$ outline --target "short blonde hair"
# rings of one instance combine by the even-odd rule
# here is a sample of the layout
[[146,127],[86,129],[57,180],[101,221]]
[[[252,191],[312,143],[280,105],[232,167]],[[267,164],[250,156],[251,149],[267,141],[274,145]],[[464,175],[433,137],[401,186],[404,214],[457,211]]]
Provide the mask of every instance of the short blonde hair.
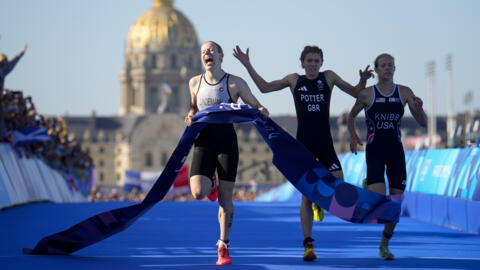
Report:
[[0,63],[4,62],[5,60],[5,62],[9,60],[8,59],[6,55],[2,53],[0,53]]
[[223,54],[223,50],[221,46],[217,43],[213,41],[207,41],[202,44],[210,43],[214,44],[220,54]]

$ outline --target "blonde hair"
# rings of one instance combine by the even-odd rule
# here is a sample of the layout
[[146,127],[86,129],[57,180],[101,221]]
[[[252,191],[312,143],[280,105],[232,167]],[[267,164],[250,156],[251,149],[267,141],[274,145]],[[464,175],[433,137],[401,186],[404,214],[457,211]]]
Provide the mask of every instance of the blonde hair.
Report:
[[215,45],[218,50],[219,53],[222,54],[223,54],[223,50],[221,46],[217,43],[213,41],[207,41],[203,44],[210,43],[211,43]]
[[4,62],[5,60],[5,62],[9,60],[8,59],[6,55],[2,53],[0,53],[0,63]]

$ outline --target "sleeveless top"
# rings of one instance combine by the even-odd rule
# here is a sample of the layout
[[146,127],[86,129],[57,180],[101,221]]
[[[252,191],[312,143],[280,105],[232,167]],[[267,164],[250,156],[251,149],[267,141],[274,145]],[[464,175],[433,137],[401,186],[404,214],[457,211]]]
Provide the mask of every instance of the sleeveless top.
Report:
[[373,99],[370,105],[365,111],[365,116],[367,128],[367,144],[370,144],[374,142],[383,143],[401,142],[401,122],[404,112],[404,102],[401,97],[399,87],[397,84],[390,95],[383,95],[375,84],[373,87]]
[[328,85],[327,81],[323,72],[320,72],[316,78],[312,80],[309,79],[304,75],[299,76],[294,91],[294,100],[296,111],[298,125],[297,128],[297,139],[308,147],[312,145],[327,144],[333,142],[330,130],[329,115],[329,111],[331,95],[331,90]]
[[222,103],[228,103],[233,102],[230,95],[228,88],[228,84],[229,74],[226,73],[219,82],[215,84],[211,84],[206,81],[204,74],[202,74],[200,82],[197,91],[197,101],[196,99],[198,109],[202,110],[208,107]]

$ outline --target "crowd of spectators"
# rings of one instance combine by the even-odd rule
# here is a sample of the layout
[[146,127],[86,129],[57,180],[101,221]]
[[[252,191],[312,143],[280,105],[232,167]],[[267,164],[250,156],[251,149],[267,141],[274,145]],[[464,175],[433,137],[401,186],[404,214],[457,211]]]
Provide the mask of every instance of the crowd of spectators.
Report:
[[[132,201],[139,202],[143,200],[147,194],[134,187],[130,192],[124,191],[115,187],[110,188],[106,188],[100,189],[95,188],[91,190],[89,197],[89,201],[93,202],[114,201]],[[239,186],[234,189],[233,196],[233,201],[252,201],[258,196],[268,191],[268,188],[263,189],[259,189],[243,186]],[[191,194],[190,190],[188,188],[183,190],[180,192],[176,192],[175,190],[171,190],[169,194],[163,199],[166,201],[196,201]],[[209,200],[206,197],[205,200]]]
[[[9,143],[13,146],[19,156],[29,158],[33,155],[44,159],[50,166],[63,172],[75,174],[79,172],[85,176],[85,169],[89,168],[93,165],[93,161],[87,150],[83,151],[80,144],[74,139],[69,137],[67,133],[65,122],[61,117],[48,117],[37,113],[36,109],[31,96],[24,96],[23,91],[16,91],[4,88],[6,76],[10,73],[26,51],[27,46],[26,43],[24,49],[10,60],[4,54],[0,54],[0,142]],[[37,140],[32,131],[42,135],[42,139]],[[21,134],[24,141],[21,144],[16,140],[20,137],[16,134]]]
[[[75,168],[80,169],[85,169],[89,167],[93,164],[92,158],[87,151],[83,151],[79,142],[69,137],[67,133],[65,122],[61,117],[48,117],[37,113],[33,102],[30,96],[24,97],[23,92],[4,89],[0,92],[0,141],[12,144],[20,157],[24,155],[28,158],[33,155],[43,158],[51,167],[65,171],[69,171]],[[15,138],[14,131],[22,132],[31,127],[36,128],[44,129],[50,138],[49,140],[40,141],[18,146],[15,145]]]

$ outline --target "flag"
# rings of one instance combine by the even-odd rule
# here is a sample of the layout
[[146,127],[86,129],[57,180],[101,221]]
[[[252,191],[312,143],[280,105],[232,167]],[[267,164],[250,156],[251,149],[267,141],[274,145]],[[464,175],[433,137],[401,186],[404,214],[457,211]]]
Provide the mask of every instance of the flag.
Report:
[[17,130],[16,130],[12,132],[12,136],[13,144],[15,147],[19,146],[23,146],[45,141],[53,139],[47,134],[47,130],[45,128],[41,128],[36,126],[28,126],[19,131]]
[[163,95],[168,97],[169,96],[171,95],[172,91],[172,90],[169,84],[165,83],[162,84],[162,89]]

